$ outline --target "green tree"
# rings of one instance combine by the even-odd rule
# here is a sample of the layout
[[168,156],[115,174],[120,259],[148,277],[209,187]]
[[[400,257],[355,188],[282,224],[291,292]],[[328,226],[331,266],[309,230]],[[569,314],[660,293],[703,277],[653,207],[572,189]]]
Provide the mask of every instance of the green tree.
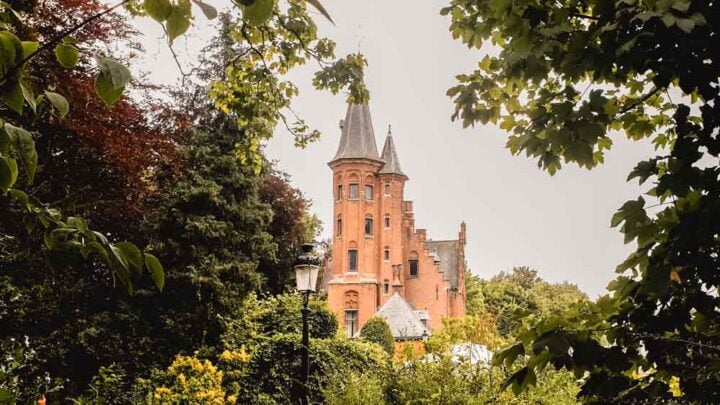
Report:
[[389,326],[383,318],[377,317],[372,317],[364,325],[360,332],[360,338],[365,341],[378,344],[391,356],[394,354],[395,348],[395,342]]
[[441,12],[452,17],[451,32],[470,47],[479,48],[489,40],[500,48],[499,55],[484,57],[476,71],[458,76],[459,84],[448,91],[456,106],[454,117],[467,125],[494,122],[509,133],[507,146],[513,154],[525,153],[551,174],[560,169],[562,162],[590,169],[602,163],[614,137],[624,133],[630,140],[650,140],[659,151],[656,156],[638,163],[627,179],[647,183],[646,196],[626,202],[611,219],[611,226],[620,228],[627,243],[636,242],[636,249],[616,270],[622,274],[609,285],[611,294],[598,300],[589,314],[546,320],[521,336],[521,341],[496,357],[511,362],[524,353],[529,362],[508,381],[514,387],[527,387],[546,363],[574,371],[579,377],[587,373],[580,396],[588,403],[670,401],[669,383],[678,377],[683,403],[719,402],[718,349],[720,345],[717,286],[720,197],[718,158],[720,151],[717,134],[720,123],[720,89],[716,84],[720,71],[717,49],[719,2],[698,0],[608,0],[539,2],[527,0],[503,0],[483,2],[453,0]]
[[484,316],[489,315],[494,318],[501,335],[507,337],[515,336],[523,323],[523,318],[532,315],[536,318],[546,318],[583,304],[588,301],[587,295],[578,289],[576,285],[567,282],[559,283],[550,283],[538,277],[537,271],[527,267],[516,267],[509,273],[502,272],[486,281],[471,274],[466,275],[466,280],[471,280],[467,288],[468,294],[467,299],[468,315]]

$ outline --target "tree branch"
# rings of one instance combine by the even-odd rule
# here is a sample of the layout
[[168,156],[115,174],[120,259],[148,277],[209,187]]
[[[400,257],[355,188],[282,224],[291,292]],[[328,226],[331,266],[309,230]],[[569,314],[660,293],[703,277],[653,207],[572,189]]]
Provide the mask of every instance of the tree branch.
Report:
[[31,53],[21,60],[16,66],[9,70],[0,78],[0,82],[2,82],[7,78],[13,75],[16,71],[37,54],[53,47],[62,41],[62,39],[76,32],[88,24],[112,12],[119,7],[130,2],[132,0],[123,0],[116,4],[106,9],[101,12],[86,19],[79,23],[79,24],[64,31],[41,46],[35,51]]

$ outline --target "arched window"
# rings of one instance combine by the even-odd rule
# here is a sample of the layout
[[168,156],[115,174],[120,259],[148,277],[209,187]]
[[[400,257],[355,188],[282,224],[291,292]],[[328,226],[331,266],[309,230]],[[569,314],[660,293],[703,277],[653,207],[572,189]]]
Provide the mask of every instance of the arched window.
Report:
[[343,231],[342,226],[343,224],[341,215],[338,215],[337,222],[336,236],[341,236]]
[[390,228],[390,216],[389,214],[385,214],[384,219],[384,226],[387,230],[388,229]]
[[372,236],[373,234],[373,230],[374,226],[372,216],[368,215],[365,219],[365,225],[364,229],[366,237],[367,236]]
[[365,199],[369,201],[372,201],[374,198],[374,187],[371,185],[366,184],[365,187]]
[[343,185],[341,184],[340,183],[337,187],[337,201],[341,201],[343,198]]
[[354,242],[350,242],[348,252],[348,271],[351,272],[357,272],[358,270],[358,254],[356,245]]
[[389,280],[387,279],[385,279],[383,285],[383,289],[384,295],[388,295],[390,290],[389,287]]
[[349,291],[345,293],[345,319],[346,335],[350,338],[354,337],[358,330],[358,317],[359,319],[358,312],[359,305],[358,294],[356,291]]
[[414,278],[420,277],[419,276],[419,263],[418,256],[416,252],[411,252],[409,256],[408,266],[409,270],[409,277]]
[[390,196],[391,194],[391,187],[390,183],[386,183],[384,186],[384,192],[385,196]]
[[354,174],[350,176],[349,181],[348,188],[349,186],[349,199],[352,200],[358,200],[359,198],[359,180],[358,175]]
[[383,258],[385,262],[389,262],[390,260],[390,250],[389,246],[385,246],[384,249],[384,254]]

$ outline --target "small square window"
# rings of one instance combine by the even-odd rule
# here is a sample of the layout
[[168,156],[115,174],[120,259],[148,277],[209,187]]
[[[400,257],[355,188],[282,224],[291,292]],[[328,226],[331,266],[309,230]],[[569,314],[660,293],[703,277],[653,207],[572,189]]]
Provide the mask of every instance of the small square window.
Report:
[[349,184],[349,199],[354,200],[360,199],[359,198],[359,185],[356,183],[353,183]]
[[365,199],[368,200],[373,200],[374,198],[374,189],[372,185],[366,185],[365,188]]
[[386,196],[390,196],[391,194],[391,186],[388,182],[384,187],[384,193]]

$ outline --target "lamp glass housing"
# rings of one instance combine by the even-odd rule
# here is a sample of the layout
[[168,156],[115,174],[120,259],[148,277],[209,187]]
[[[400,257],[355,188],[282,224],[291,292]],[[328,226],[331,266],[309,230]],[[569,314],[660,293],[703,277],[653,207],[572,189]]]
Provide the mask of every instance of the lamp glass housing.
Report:
[[295,266],[296,278],[296,286],[298,291],[303,292],[316,292],[316,285],[318,276],[319,266],[315,265],[302,264]]

